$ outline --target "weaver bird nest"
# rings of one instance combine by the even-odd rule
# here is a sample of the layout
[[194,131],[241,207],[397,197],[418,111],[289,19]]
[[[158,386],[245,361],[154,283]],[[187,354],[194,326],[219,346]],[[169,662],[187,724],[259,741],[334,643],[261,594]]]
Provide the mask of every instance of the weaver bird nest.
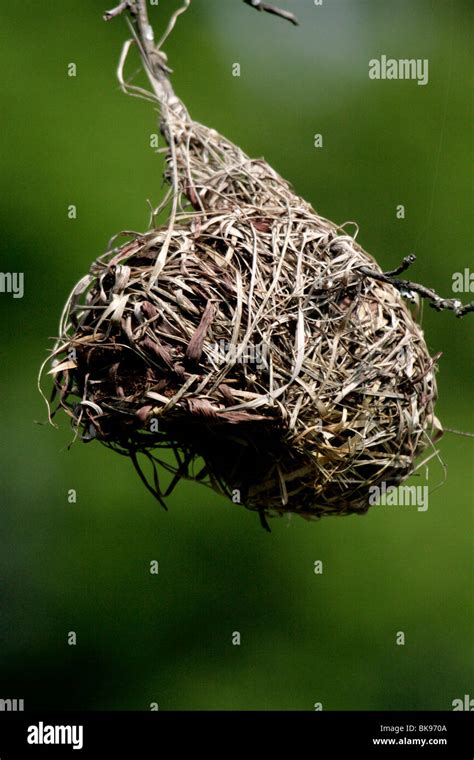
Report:
[[[182,476],[202,481],[265,517],[291,512],[308,518],[366,512],[371,485],[400,483],[412,473],[415,460],[439,430],[432,412],[436,397],[435,368],[420,329],[398,289],[347,232],[318,215],[264,160],[250,160],[238,147],[210,129],[194,122],[169,87],[162,60],[155,49],[141,52],[161,108],[161,128],[167,142],[167,172],[173,206],[168,224],[134,236],[97,260],[72,293],[64,312],[52,370],[59,402],[86,440],[95,439],[131,458],[144,481],[160,502]],[[163,468],[175,474],[166,493],[160,482]],[[154,468],[145,475],[143,454]],[[170,449],[172,457],[161,458],[160,449]]]

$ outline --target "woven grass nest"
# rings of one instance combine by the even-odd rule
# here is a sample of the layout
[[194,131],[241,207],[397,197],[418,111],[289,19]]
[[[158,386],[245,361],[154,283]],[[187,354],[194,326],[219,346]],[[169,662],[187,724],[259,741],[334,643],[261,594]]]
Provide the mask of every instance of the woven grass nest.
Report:
[[[259,514],[264,525],[268,517],[294,512],[306,518],[367,512],[369,488],[380,483],[399,484],[413,472],[416,458],[430,444],[435,422],[433,407],[436,397],[435,369],[420,328],[397,288],[363,273],[364,266],[381,273],[381,269],[346,230],[319,216],[264,160],[251,160],[241,149],[211,129],[194,122],[168,86],[158,93],[162,131],[168,144],[166,177],[172,187],[166,201],[173,206],[167,223],[140,234],[126,234],[125,243],[101,256],[74,290],[67,303],[53,355],[53,374],[57,399],[85,440],[95,439],[130,458],[149,489],[161,502],[181,478],[195,478]],[[161,483],[165,469],[173,474],[166,490]],[[155,82],[165,82],[161,69],[152,71]],[[162,448],[173,453],[163,459]]]

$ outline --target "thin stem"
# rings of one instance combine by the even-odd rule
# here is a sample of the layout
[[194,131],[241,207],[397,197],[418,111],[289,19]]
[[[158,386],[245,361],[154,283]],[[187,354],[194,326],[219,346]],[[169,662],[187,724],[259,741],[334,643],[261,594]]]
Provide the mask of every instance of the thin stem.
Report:
[[188,9],[192,0],[184,0],[184,4],[175,12],[171,18],[167,28],[165,32],[159,42],[157,47],[161,49],[161,48],[168,37],[173,30],[176,24],[178,17]]
[[131,6],[128,0],[124,0],[126,1],[122,2],[117,6],[110,10],[105,12],[103,16],[104,20],[108,21],[115,17],[119,15]]
[[[172,176],[171,182],[173,193],[171,210],[167,233],[149,281],[149,288],[151,288],[166,262],[168,251],[172,236],[179,199],[179,186],[176,153],[176,143],[173,131],[173,110],[182,119],[189,119],[186,108],[176,96],[169,78],[170,69],[166,66],[166,56],[155,43],[153,30],[149,20],[146,0],[129,0],[126,5],[122,3],[109,13],[110,18],[128,9],[131,16],[129,22],[135,41],[139,48],[144,68],[155,96],[160,105],[162,122],[162,130],[169,147],[170,155],[170,164]],[[119,68],[119,79],[126,92],[129,86],[125,84],[122,72],[130,45],[128,42],[121,57]],[[168,35],[176,22],[177,17],[189,7],[190,0],[185,0],[185,5],[173,15],[164,38]],[[149,246],[151,247],[155,241],[150,239]],[[132,91],[141,95],[140,89]]]
[[244,2],[252,7],[257,10],[267,12],[289,21],[295,25],[299,25],[299,22],[296,16],[292,13],[288,11],[283,10],[273,5],[263,2],[260,0],[244,0]]
[[130,6],[131,17],[134,22],[134,30],[147,76],[156,95],[162,106],[166,106],[175,95],[168,76],[170,71],[166,65],[166,57],[154,43],[154,34],[153,29],[149,21],[146,0],[135,0]]

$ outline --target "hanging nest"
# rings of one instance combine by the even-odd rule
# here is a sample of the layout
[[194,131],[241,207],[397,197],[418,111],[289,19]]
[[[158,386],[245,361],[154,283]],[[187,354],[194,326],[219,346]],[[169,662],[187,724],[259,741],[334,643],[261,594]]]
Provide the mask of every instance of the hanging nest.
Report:
[[[131,458],[142,479],[161,502],[180,478],[195,478],[264,517],[293,512],[306,518],[367,512],[370,486],[399,484],[413,472],[415,460],[439,429],[432,410],[436,396],[435,369],[420,328],[396,286],[364,274],[364,270],[382,271],[347,231],[319,216],[264,160],[253,160],[215,131],[193,121],[171,89],[156,49],[154,62],[142,51],[161,111],[161,129],[168,145],[166,177],[172,187],[165,201],[172,205],[168,223],[143,234],[127,234],[126,242],[98,259],[71,294],[62,319],[52,372],[59,402],[85,440],[95,439]],[[166,492],[160,481],[164,469],[174,473]],[[143,454],[153,465],[146,475]],[[160,449],[170,450],[172,457],[161,458]]]

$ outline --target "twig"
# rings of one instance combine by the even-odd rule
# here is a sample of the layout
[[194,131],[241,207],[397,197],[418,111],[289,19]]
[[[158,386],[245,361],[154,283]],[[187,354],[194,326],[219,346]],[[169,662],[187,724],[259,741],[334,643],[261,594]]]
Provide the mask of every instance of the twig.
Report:
[[126,0],[110,10],[105,12],[103,15],[104,21],[108,21],[115,17],[119,15],[131,6],[129,0]]
[[[289,21],[296,26],[300,24],[295,14],[259,0],[244,0],[244,2],[259,11],[267,12]],[[134,0],[124,0],[115,7],[105,12],[103,16],[104,20],[108,21],[124,12],[126,10],[131,10],[133,13]],[[191,0],[186,0],[185,5],[174,15],[170,24],[163,38],[160,42],[159,48],[173,28],[178,16],[189,7]]]
[[[139,47],[144,67],[156,96],[162,105],[166,105],[166,101],[175,96],[167,75],[172,71],[167,67],[165,54],[160,50],[161,44],[155,45],[153,30],[149,22],[146,0],[124,0],[115,7],[105,12],[103,16],[104,20],[109,21],[128,10],[134,24],[129,23],[133,30],[135,41]],[[189,6],[191,0],[185,0],[185,6],[175,13],[170,23],[174,23],[177,16]],[[130,41],[126,44],[121,65],[122,69],[131,43]]]
[[393,270],[385,272],[385,276],[390,278],[395,277],[408,269],[410,265],[416,261],[416,257],[413,253],[404,258],[400,266]]
[[[132,26],[136,43],[138,44],[145,69],[156,96],[162,106],[169,105],[171,100],[177,100],[168,76],[171,71],[166,64],[166,56],[162,50],[162,46],[174,28],[178,17],[190,7],[191,0],[183,0],[183,4],[174,12],[162,37],[159,42],[155,44],[153,29],[149,22],[146,0],[124,0],[117,5],[104,13],[103,18],[108,21],[128,10],[133,22]],[[271,13],[287,20],[298,26],[299,22],[294,14],[259,0],[243,0],[257,10]]]
[[[151,277],[149,287],[152,286],[165,264],[172,235],[179,202],[179,188],[176,155],[176,142],[174,132],[174,122],[173,111],[180,112],[181,117],[189,118],[185,106],[176,96],[169,78],[170,70],[166,64],[166,56],[161,50],[161,45],[175,24],[177,17],[189,7],[191,0],[184,0],[184,5],[174,13],[162,40],[156,46],[152,27],[149,22],[146,0],[129,0],[107,13],[117,15],[125,10],[129,11],[131,18],[129,22],[135,41],[139,48],[143,66],[161,110],[162,130],[169,147],[170,156],[172,195],[172,203],[166,239],[164,240]],[[119,80],[123,89],[128,92],[142,96],[144,92],[139,88],[130,88],[123,78],[123,70],[131,41],[125,43],[119,66]],[[151,240],[147,243],[152,246],[155,241]]]
[[406,270],[416,259],[415,255],[411,254],[404,258],[402,264],[394,270],[383,273],[372,270],[368,267],[364,266],[357,268],[363,275],[379,281],[387,283],[393,286],[403,294],[417,293],[423,298],[428,300],[431,307],[438,311],[449,310],[453,311],[457,317],[461,318],[470,312],[474,312],[474,302],[464,305],[457,299],[452,298],[448,299],[441,297],[432,289],[420,284],[407,280],[396,279],[396,276]]
[[297,26],[299,22],[296,16],[292,13],[288,11],[283,10],[277,7],[259,0],[244,0],[244,2],[259,11],[267,12],[280,17],[291,22],[293,24]]

